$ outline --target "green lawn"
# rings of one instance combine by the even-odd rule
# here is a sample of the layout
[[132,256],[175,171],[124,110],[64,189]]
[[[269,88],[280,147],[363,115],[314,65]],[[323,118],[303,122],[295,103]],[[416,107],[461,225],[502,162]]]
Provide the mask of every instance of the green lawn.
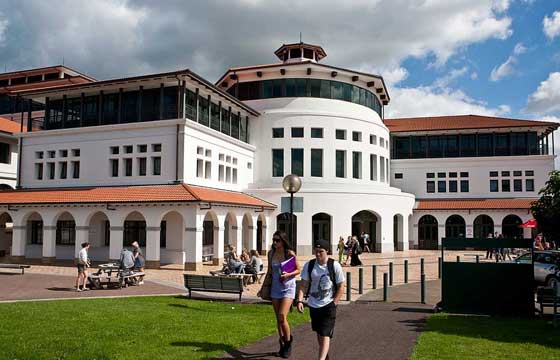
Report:
[[525,319],[494,317],[468,316],[441,314],[437,314],[429,317],[426,330],[421,334],[417,345],[413,353],[412,360],[437,359],[505,359],[509,360],[518,359],[560,359],[560,328],[554,329],[550,321],[539,319]]
[[[135,297],[129,298],[30,302],[0,304],[0,359],[167,359],[208,359],[275,333],[276,327],[272,306],[189,300],[177,297]],[[289,316],[290,324],[295,325],[309,320],[308,312],[303,316],[295,311]]]

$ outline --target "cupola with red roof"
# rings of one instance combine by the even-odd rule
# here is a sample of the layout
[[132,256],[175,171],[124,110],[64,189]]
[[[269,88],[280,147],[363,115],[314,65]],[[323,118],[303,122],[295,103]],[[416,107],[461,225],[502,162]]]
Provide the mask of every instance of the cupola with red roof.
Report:
[[327,56],[325,51],[321,46],[315,45],[299,42],[300,43],[283,44],[279,49],[275,51],[275,55],[284,63],[289,63],[306,61],[310,61],[317,62]]

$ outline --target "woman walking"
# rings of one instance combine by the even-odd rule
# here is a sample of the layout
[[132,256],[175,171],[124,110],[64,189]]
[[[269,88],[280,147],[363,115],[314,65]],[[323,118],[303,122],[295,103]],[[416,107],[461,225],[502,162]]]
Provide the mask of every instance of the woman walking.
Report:
[[343,262],[342,261],[345,250],[345,245],[344,238],[341,236],[340,235],[338,244],[337,246],[339,263],[342,265]]
[[[273,236],[273,243],[271,251],[268,256],[268,271],[263,285],[269,283],[270,285],[270,295],[273,307],[276,317],[280,347],[279,356],[283,358],[289,358],[291,353],[291,347],[293,339],[287,317],[289,311],[292,305],[296,292],[296,282],[295,277],[300,274],[300,268],[297,262],[295,253],[290,247],[286,233],[281,231],[276,231]],[[294,256],[295,266],[282,268],[282,263]],[[263,288],[259,292],[258,296],[262,296]]]
[[362,251],[358,240],[356,236],[352,236],[351,255],[351,266],[362,266],[362,263],[359,257]]

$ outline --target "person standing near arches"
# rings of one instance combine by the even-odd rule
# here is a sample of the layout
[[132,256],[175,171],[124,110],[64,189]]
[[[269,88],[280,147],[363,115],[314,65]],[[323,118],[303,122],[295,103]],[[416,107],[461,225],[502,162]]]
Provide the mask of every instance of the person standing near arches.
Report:
[[[88,241],[81,244],[82,249],[79,251],[78,258],[78,262],[77,266],[78,272],[75,285],[77,291],[83,291],[90,290],[86,286],[86,284],[88,277],[87,269],[90,265],[90,261],[88,255],[88,250],[90,245]],[[82,289],[80,289],[80,282],[83,277],[83,282]]]
[[[296,254],[290,247],[287,235],[284,231],[276,231],[272,236],[273,243],[272,248],[268,255],[268,269],[264,284],[270,284],[270,295],[276,319],[280,345],[279,356],[283,358],[289,358],[291,353],[291,349],[293,338],[287,318],[288,313],[293,303],[296,293],[296,281],[295,277],[300,274],[300,268],[297,262]],[[296,268],[289,271],[283,270],[282,263],[286,264],[286,260],[290,260],[293,256]],[[262,287],[257,295],[261,296],[263,292]]]

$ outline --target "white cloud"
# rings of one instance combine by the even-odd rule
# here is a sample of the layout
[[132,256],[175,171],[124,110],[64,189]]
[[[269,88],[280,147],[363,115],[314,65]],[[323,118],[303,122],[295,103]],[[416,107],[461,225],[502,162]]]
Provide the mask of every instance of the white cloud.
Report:
[[467,73],[468,69],[469,68],[465,66],[459,69],[455,69],[451,70],[448,74],[435,80],[433,85],[431,86],[438,88],[447,88],[455,79],[463,76]]
[[8,19],[3,18],[3,15],[0,11],[0,46],[4,45],[5,40],[6,38],[6,34],[5,34],[8,27],[9,23]]
[[495,82],[515,73],[515,68],[513,67],[517,64],[518,60],[517,56],[524,53],[528,50],[521,42],[515,45],[513,50],[513,54],[509,56],[505,62],[498,66],[493,68],[490,75],[490,80]]
[[528,97],[527,105],[525,111],[529,113],[540,114],[552,114],[560,111],[560,72],[554,72],[549,74],[549,77],[541,83],[535,92]]
[[[99,78],[130,75],[189,67],[210,80],[217,79],[228,67],[265,63],[276,61],[272,53],[280,44],[299,40],[299,32],[303,32],[303,41],[321,44],[328,53],[327,63],[348,68],[396,68],[405,58],[433,56],[437,65],[444,65],[450,57],[470,45],[492,39],[504,39],[511,35],[511,18],[502,12],[506,5],[502,2],[496,6],[486,0],[423,1],[409,0],[362,0],[355,2],[342,2],[334,0],[286,1],[249,0],[224,3],[220,1],[189,2],[187,6],[180,0],[157,2],[146,0],[129,1],[123,0],[60,0],[55,7],[51,2],[31,1],[0,2],[0,11],[9,12],[14,20],[5,33],[7,50],[0,52],[0,63],[7,63],[12,68],[44,66],[60,62],[63,54],[69,65]],[[397,80],[402,74],[395,74]]]
[[391,101],[385,112],[385,117],[390,118],[425,116],[452,115],[465,114],[487,115],[489,116],[502,115],[509,112],[509,106],[503,105],[498,108],[490,108],[483,104],[471,98],[461,91],[448,89],[441,91],[436,90],[431,87],[419,87],[417,88],[394,88],[391,94]]
[[382,67],[384,68],[376,67],[372,67],[365,65],[363,65],[356,70],[367,73],[378,74],[382,75],[384,80],[387,87],[391,88],[395,85],[403,81],[407,78],[409,74],[407,69],[403,67],[397,65],[390,67]]
[[478,77],[478,73],[474,71],[473,71],[470,76],[471,80],[476,80]]
[[544,17],[543,22],[543,30],[546,36],[551,40],[555,38],[556,36],[560,35],[560,11],[555,11],[550,18],[547,16]]
[[492,8],[497,12],[502,13],[500,12],[504,12],[509,9],[510,3],[510,1],[508,0],[493,0]]

